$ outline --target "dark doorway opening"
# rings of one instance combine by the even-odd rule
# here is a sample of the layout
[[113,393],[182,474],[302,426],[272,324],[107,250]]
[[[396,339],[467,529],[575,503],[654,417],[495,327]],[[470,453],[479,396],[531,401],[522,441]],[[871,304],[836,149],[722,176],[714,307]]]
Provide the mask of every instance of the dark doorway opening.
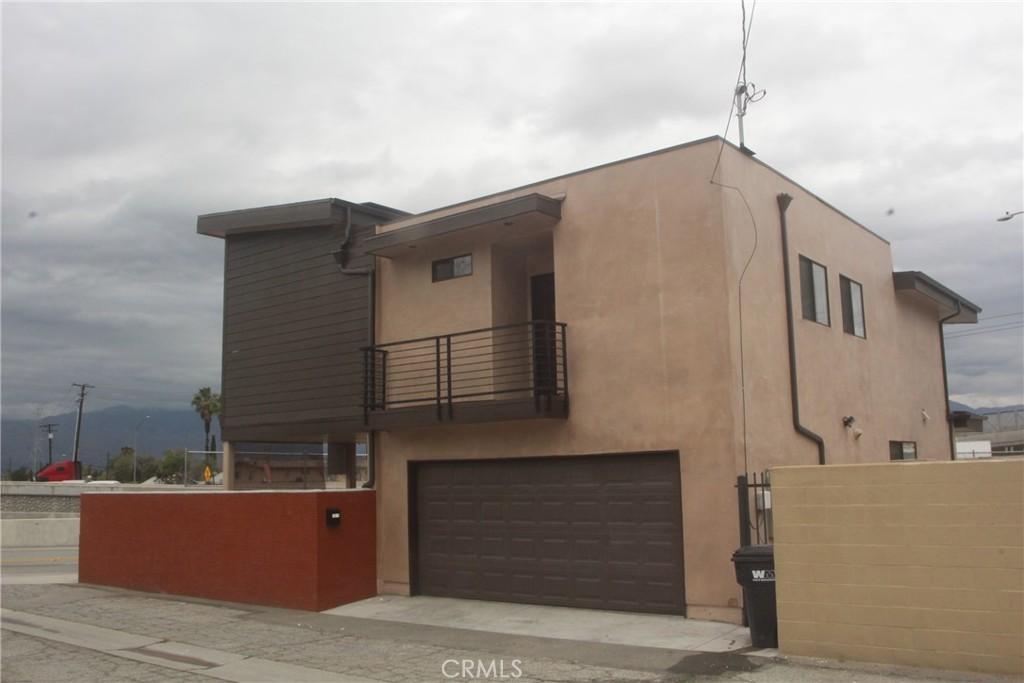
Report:
[[[531,328],[532,336],[534,386],[536,394],[545,395],[556,394],[556,347],[554,325],[536,325]],[[552,322],[556,321],[554,278],[553,272],[532,276],[530,282],[531,320],[536,321]]]

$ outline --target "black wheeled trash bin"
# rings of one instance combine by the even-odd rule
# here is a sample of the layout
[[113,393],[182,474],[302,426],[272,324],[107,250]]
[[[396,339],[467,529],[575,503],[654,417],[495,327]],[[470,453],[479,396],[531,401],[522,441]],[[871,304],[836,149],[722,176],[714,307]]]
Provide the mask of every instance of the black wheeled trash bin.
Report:
[[735,566],[737,581],[743,588],[745,610],[753,647],[778,647],[776,601],[776,590],[773,545],[753,545],[739,548],[733,553],[732,560]]

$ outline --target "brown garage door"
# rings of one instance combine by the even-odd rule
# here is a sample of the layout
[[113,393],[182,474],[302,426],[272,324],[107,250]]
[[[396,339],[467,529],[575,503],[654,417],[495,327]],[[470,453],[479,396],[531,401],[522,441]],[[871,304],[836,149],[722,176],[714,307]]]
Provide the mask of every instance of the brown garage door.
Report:
[[412,469],[413,587],[418,594],[604,609],[684,614],[681,507],[678,457],[677,453],[637,453],[600,456],[430,462],[415,463]]

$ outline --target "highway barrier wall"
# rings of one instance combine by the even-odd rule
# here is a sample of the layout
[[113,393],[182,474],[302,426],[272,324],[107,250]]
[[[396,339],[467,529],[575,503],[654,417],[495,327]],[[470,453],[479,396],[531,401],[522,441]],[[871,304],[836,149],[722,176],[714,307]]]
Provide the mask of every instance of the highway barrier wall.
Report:
[[0,547],[46,547],[77,546],[79,541],[79,517],[69,517],[9,518],[5,517],[0,520]]

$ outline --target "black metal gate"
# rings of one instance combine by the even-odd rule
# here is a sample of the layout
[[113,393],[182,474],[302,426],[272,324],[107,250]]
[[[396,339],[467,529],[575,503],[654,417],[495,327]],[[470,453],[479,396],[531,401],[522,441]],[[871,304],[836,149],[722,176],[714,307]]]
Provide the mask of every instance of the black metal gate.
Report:
[[769,544],[773,543],[771,484],[769,471],[737,476],[737,485],[740,534],[740,546],[748,546],[754,544]]

